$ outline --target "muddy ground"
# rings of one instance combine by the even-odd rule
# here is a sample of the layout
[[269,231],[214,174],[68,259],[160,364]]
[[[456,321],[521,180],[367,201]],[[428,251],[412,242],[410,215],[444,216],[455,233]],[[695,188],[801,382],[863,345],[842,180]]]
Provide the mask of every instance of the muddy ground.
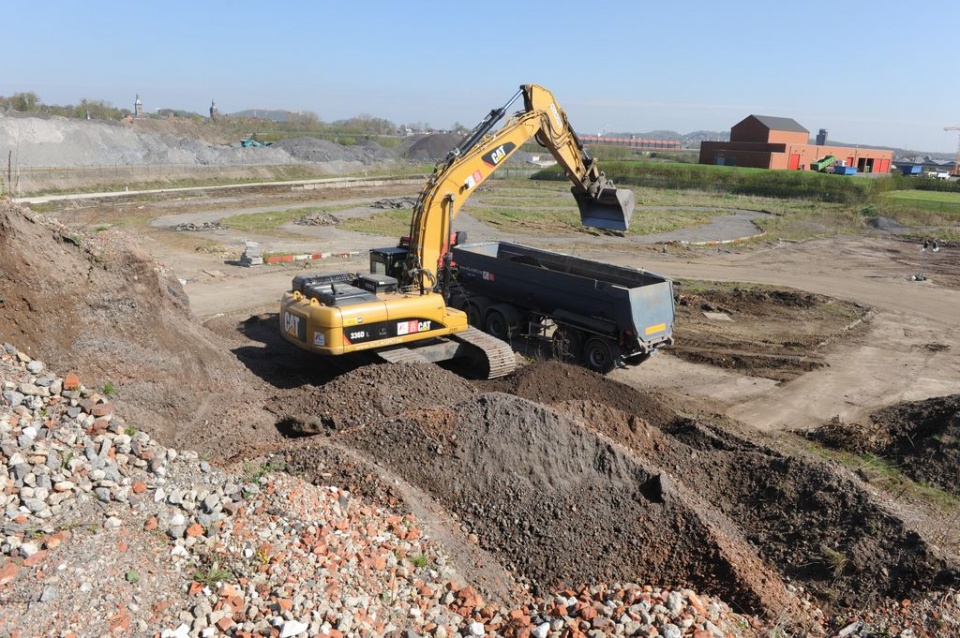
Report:
[[[488,594],[503,599],[601,581],[682,584],[723,597],[741,611],[805,622],[808,596],[825,609],[858,609],[960,586],[960,547],[949,501],[932,504],[905,490],[897,493],[818,448],[814,442],[886,458],[910,478],[954,494],[960,463],[957,448],[956,339],[946,318],[958,288],[956,251],[946,250],[927,268],[933,282],[909,282],[902,272],[914,249],[893,238],[858,242],[862,279],[852,266],[834,280],[851,279],[847,288],[817,282],[799,289],[768,281],[795,261],[800,285],[827,267],[833,246],[809,262],[812,244],[779,251],[772,267],[755,262],[749,284],[730,283],[730,276],[764,251],[697,254],[682,248],[632,253],[685,277],[678,288],[677,345],[636,369],[603,376],[541,356],[535,344],[515,343],[523,365],[510,378],[472,382],[438,366],[379,364],[370,359],[322,361],[278,339],[273,285],[298,271],[232,271],[224,259],[152,234],[145,250],[120,231],[87,232],[5,205],[0,216],[0,337],[61,370],[117,385],[117,408],[166,445],[193,448],[226,466],[269,456],[311,481],[344,486],[394,510],[419,512]],[[232,282],[248,294],[247,307],[197,318],[188,308]],[[905,321],[897,304],[913,305],[935,285],[925,310]],[[179,283],[204,269],[227,272],[205,286]],[[905,343],[910,352],[890,352],[882,343]],[[906,373],[914,390],[892,389]],[[224,204],[203,200],[189,205],[214,210]],[[846,249],[836,262],[859,256]],[[690,276],[701,257],[700,278]]]

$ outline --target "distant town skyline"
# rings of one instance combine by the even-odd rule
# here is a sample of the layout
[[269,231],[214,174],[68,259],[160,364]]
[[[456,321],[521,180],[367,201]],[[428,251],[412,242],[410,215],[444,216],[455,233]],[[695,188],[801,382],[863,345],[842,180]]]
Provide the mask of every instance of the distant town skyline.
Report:
[[593,6],[559,0],[548,5],[494,0],[478,5],[426,1],[405,4],[388,2],[318,3],[227,1],[146,3],[124,8],[96,0],[85,3],[58,3],[54,8],[19,2],[6,10],[8,50],[18,53],[0,77],[0,96],[32,91],[48,104],[76,104],[87,98],[131,109],[138,93],[148,113],[163,107],[206,114],[213,99],[222,114],[255,108],[310,111],[326,122],[366,115],[401,124],[422,123],[438,128],[473,125],[508,100],[522,83],[539,83],[552,91],[577,131],[589,135],[673,130],[685,134],[701,130],[723,132],[750,114],[790,117],[815,134],[823,127],[834,140],[926,152],[956,153],[959,133],[943,129],[960,123],[960,88],[951,75],[952,46],[960,23],[960,4],[935,0],[918,9],[885,0],[865,6],[823,2],[787,4],[756,1],[659,3],[615,1]]

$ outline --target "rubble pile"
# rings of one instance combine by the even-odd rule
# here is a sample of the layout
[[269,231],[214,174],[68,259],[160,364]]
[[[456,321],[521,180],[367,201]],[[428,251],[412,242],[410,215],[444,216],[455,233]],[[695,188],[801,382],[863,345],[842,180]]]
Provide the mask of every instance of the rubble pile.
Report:
[[683,590],[675,591],[631,584],[585,587],[506,607],[489,603],[449,566],[442,548],[429,539],[414,516],[394,514],[368,505],[338,487],[313,485],[283,473],[268,459],[238,475],[215,468],[195,453],[164,447],[116,415],[108,393],[84,387],[73,373],[61,379],[42,364],[7,343],[0,352],[0,422],[2,534],[0,566],[0,596],[9,611],[0,618],[0,633],[23,632],[28,635],[68,635],[259,636],[427,635],[432,636],[551,636],[574,635],[759,636],[758,621],[732,613],[726,604]]

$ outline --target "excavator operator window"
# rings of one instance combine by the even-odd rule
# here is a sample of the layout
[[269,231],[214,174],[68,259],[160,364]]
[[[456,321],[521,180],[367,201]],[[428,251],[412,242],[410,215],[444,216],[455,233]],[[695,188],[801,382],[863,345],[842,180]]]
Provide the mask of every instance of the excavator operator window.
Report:
[[406,258],[409,252],[406,248],[394,247],[393,248],[375,249],[370,251],[370,273],[374,275],[386,275],[394,278],[398,280],[403,280],[403,271],[405,264]]

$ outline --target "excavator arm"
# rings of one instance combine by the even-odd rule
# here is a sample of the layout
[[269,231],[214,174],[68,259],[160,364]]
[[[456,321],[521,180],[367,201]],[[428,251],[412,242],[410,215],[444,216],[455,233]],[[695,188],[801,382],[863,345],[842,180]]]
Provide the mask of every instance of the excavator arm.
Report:
[[[438,164],[416,203],[411,221],[408,274],[421,290],[434,289],[448,253],[453,222],[461,208],[476,188],[524,144],[532,138],[550,151],[573,184],[572,189],[584,225],[612,230],[626,230],[634,207],[633,191],[619,190],[598,170],[595,160],[589,157],[551,92],[538,85],[526,84],[502,107],[494,110]],[[500,129],[491,132],[513,103],[522,96],[524,100],[524,109],[512,115]]]

